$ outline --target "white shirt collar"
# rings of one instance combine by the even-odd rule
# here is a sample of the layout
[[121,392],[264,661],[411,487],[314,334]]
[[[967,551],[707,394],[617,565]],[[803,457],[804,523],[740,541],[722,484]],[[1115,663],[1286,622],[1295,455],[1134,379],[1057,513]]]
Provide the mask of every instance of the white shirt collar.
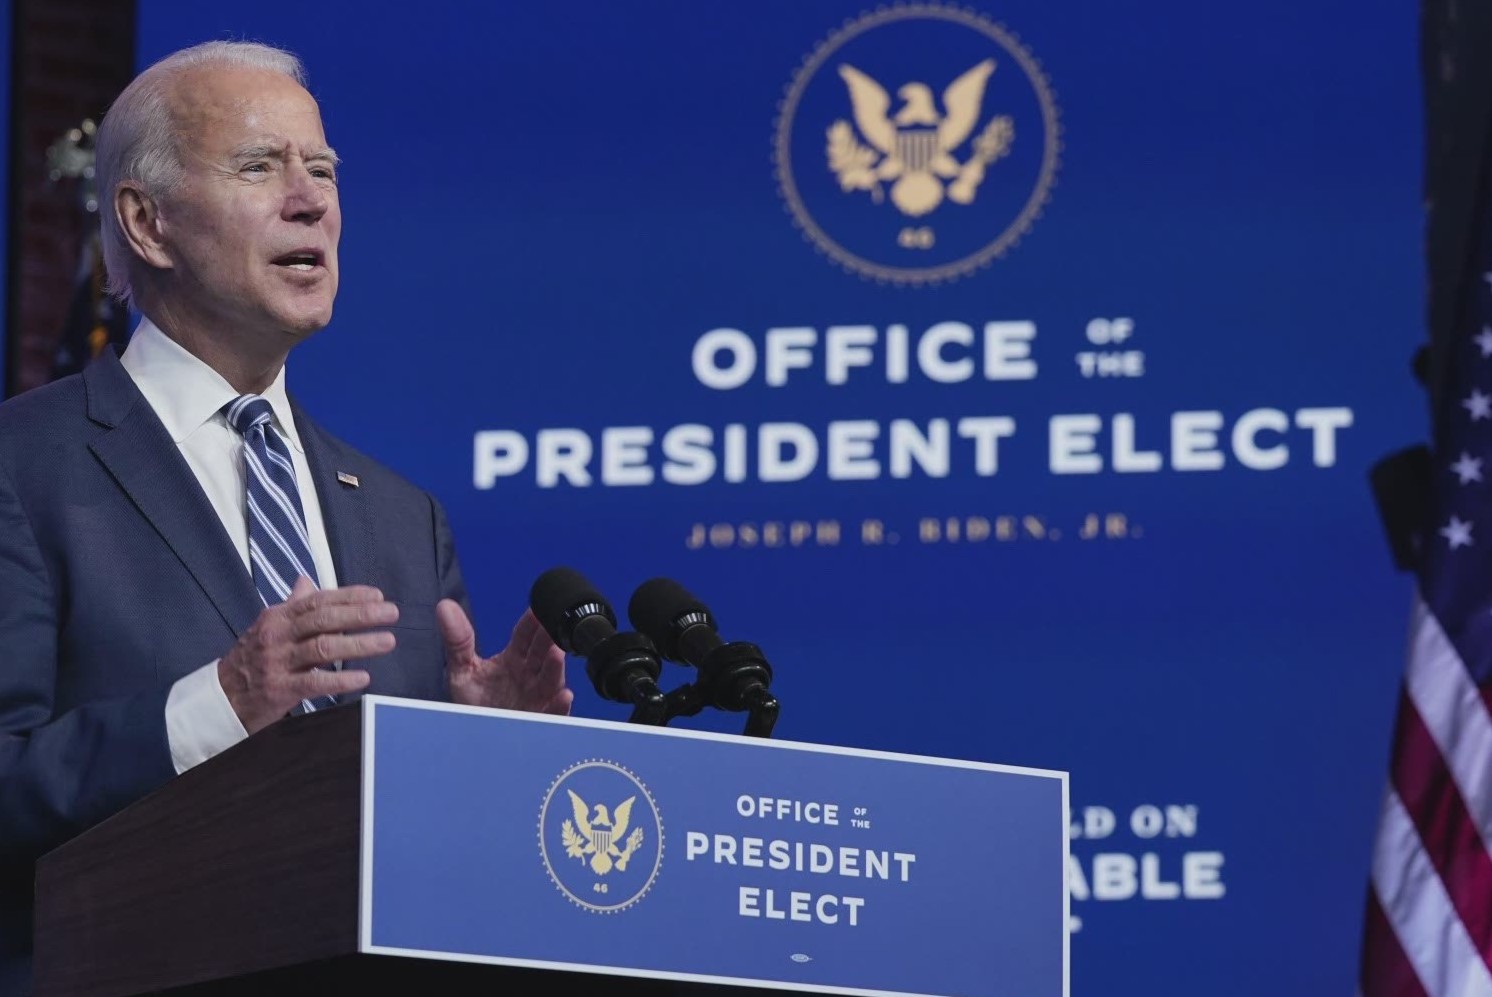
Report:
[[[221,409],[240,395],[221,374],[169,337],[147,317],[142,317],[121,358],[121,362],[176,444],[180,445],[202,426],[216,419],[226,425]],[[261,394],[271,405],[277,427],[297,451],[304,452],[294,421],[284,383],[285,373],[282,366],[271,385]]]

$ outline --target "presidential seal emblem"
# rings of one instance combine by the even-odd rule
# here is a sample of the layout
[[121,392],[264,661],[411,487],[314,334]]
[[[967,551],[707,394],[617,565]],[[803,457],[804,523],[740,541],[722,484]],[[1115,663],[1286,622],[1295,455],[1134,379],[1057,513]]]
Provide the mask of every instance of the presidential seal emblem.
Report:
[[539,816],[539,849],[545,867],[556,888],[578,907],[597,913],[617,913],[637,903],[649,890],[658,876],[663,853],[663,828],[658,808],[644,784],[631,771],[611,761],[592,759],[572,765],[557,778],[546,793]]
[[851,272],[892,284],[917,285],[955,280],[989,264],[1016,243],[1037,219],[1055,181],[1060,145],[1058,112],[1049,84],[1033,55],[1003,27],[975,12],[933,3],[886,7],[849,22],[828,37],[805,60],[787,88],[774,131],[774,157],[779,190],[794,222],[813,245]]

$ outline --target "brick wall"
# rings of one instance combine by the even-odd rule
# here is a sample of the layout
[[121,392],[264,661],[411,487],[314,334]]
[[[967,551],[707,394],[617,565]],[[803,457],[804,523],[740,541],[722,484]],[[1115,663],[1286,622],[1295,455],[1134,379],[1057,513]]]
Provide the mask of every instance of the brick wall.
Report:
[[134,0],[14,0],[12,50],[11,244],[9,248],[7,395],[47,382],[71,301],[81,248],[95,220],[81,209],[79,181],[48,182],[46,149],[86,117],[98,121],[113,98],[133,76],[135,15]]

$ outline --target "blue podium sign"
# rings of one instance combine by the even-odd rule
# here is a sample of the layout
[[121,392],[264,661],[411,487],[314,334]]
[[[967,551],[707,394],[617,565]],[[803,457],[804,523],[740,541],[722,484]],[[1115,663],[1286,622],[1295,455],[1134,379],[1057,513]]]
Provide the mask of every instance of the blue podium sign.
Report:
[[1068,994],[1067,773],[870,751],[369,697],[364,700],[363,830],[360,949],[364,952],[833,993],[1029,997]]

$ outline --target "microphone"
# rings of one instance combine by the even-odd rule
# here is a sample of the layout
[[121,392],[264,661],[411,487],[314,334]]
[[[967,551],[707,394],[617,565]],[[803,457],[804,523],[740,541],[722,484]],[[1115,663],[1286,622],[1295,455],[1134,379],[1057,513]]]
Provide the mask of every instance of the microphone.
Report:
[[746,734],[769,737],[781,706],[768,689],[774,673],[758,645],[745,642],[724,642],[718,632],[715,620],[709,608],[675,580],[657,577],[640,585],[629,602],[628,617],[633,627],[652,641],[664,658],[696,667],[699,677],[694,689],[702,703],[723,710],[750,713]]
[[665,722],[666,701],[656,682],[661,672],[661,660],[651,641],[640,633],[616,631],[616,616],[604,597],[579,573],[563,566],[548,570],[535,581],[530,592],[530,606],[542,626],[560,648],[587,660],[587,673],[598,695],[607,700],[635,705],[630,722],[659,725]]

